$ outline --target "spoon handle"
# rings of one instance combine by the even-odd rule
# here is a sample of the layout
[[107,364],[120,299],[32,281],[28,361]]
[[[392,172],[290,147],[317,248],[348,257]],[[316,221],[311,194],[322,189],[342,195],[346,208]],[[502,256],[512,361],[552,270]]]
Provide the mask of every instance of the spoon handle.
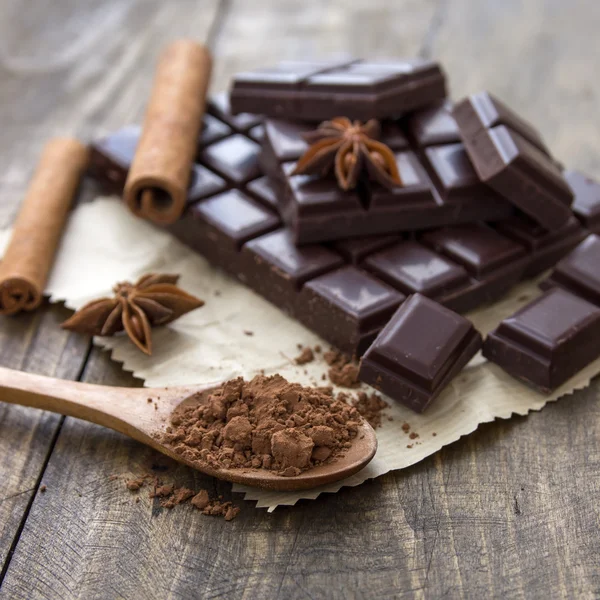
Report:
[[[182,388],[172,388],[168,390],[154,390],[145,388],[119,388],[57,379],[18,371],[0,367],[0,401],[41,409],[85,420],[120,432],[147,443],[146,436],[156,430],[156,423],[170,413],[173,408],[173,402],[181,398]],[[161,397],[155,407],[147,399]]]

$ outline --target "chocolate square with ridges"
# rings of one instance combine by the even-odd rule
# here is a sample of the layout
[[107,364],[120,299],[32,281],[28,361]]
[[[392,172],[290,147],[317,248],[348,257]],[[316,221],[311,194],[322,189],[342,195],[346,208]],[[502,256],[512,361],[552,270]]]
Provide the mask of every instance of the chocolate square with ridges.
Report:
[[343,261],[341,256],[321,245],[309,245],[299,248],[295,246],[288,230],[281,229],[255,239],[244,245],[242,252],[248,283],[270,301],[288,311],[292,311],[297,302],[297,293],[305,282],[342,265]]
[[479,204],[492,203],[502,205],[506,202],[482,183],[473,167],[463,143],[455,143],[429,147],[425,149],[425,165],[441,198],[446,202],[471,202]]
[[541,289],[557,286],[563,288],[595,304],[600,307],[600,236],[592,233],[583,241],[568,255],[556,265],[549,278],[540,284]]
[[263,176],[247,184],[246,189],[249,192],[262,204],[271,209],[278,211],[280,206],[278,190],[273,184],[268,176]]
[[425,410],[451,380],[465,366],[481,347],[481,337],[468,320],[418,293],[407,298],[362,358],[359,377],[361,381],[373,386],[401,403],[418,412]]
[[364,272],[350,265],[327,273],[307,282],[302,289],[300,296],[300,302],[303,308],[298,311],[298,318],[309,327],[321,331],[324,336],[342,350],[349,353],[363,353],[379,331],[385,324],[405,297],[401,294]]
[[585,227],[595,233],[600,233],[600,183],[583,173],[573,170],[569,170],[564,172],[565,179],[573,191],[575,196],[572,206],[572,210]]
[[443,228],[422,235],[421,241],[435,250],[444,254],[461,265],[475,277],[480,278],[491,271],[510,264],[524,257],[526,252],[524,247],[510,239],[501,235],[486,225],[480,224],[474,224]]
[[232,134],[232,129],[224,122],[209,114],[205,114],[203,118],[203,123],[200,136],[199,145],[199,152],[206,146],[224,138]]
[[462,141],[460,135],[456,122],[451,113],[452,107],[451,102],[447,101],[440,105],[412,113],[407,119],[407,127],[414,144],[419,147],[425,147],[435,145],[459,143]]
[[511,375],[544,392],[551,392],[600,355],[600,308],[560,288],[553,288],[505,320],[486,339],[483,349],[484,356],[501,367]]
[[236,134],[206,147],[199,157],[200,162],[213,170],[233,185],[242,185],[262,175],[258,162],[260,146],[242,134]]
[[211,97],[207,103],[207,112],[224,122],[236,131],[245,133],[257,125],[261,123],[263,119],[261,115],[246,113],[232,114],[229,94],[226,92],[222,92]]
[[462,267],[420,244],[410,241],[405,241],[370,256],[364,262],[364,267],[371,272],[396,289],[406,294],[418,292],[432,298],[439,298],[450,292],[469,285],[470,280],[466,270]]

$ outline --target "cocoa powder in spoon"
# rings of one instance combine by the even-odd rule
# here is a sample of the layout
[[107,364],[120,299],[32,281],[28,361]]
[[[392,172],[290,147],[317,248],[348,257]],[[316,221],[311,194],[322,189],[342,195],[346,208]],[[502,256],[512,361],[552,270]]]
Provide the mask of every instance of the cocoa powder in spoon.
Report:
[[208,400],[190,398],[176,409],[162,441],[187,460],[217,468],[258,468],[273,471],[283,476],[295,476],[320,464],[333,462],[349,448],[363,419],[355,408],[334,397],[331,388],[307,387],[289,382],[279,375],[269,376],[259,375],[247,382],[240,378],[232,380],[211,392]]

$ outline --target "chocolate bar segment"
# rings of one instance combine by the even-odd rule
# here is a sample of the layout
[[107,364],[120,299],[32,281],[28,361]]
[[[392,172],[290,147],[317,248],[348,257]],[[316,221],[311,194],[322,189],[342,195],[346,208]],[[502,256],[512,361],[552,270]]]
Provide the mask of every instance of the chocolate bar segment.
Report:
[[359,379],[372,386],[417,412],[423,412],[480,349],[482,342],[481,336],[468,320],[419,294],[408,297],[381,332],[361,360]]
[[398,116],[408,111],[432,104],[444,99],[446,95],[445,76],[437,63],[421,59],[409,59],[390,61],[351,60],[340,62],[282,62],[274,67],[236,74],[234,77],[230,95],[232,113],[253,113],[291,120],[321,121],[341,116],[365,121],[372,118],[380,119]]
[[[277,215],[278,196],[272,179],[264,176],[247,181],[245,176],[228,176],[227,181],[208,166],[196,164],[186,212],[179,221],[168,228],[175,236],[206,257],[212,264],[225,270],[310,327],[330,342],[351,354],[361,354],[387,321],[394,307],[406,294],[421,290],[442,301],[445,306],[462,312],[499,297],[522,276],[523,264],[535,259],[542,252],[558,243],[557,232],[541,234],[539,245],[525,243],[520,239],[501,230],[501,224],[494,225],[498,235],[510,238],[526,248],[526,255],[506,263],[500,259],[485,258],[485,252],[472,260],[472,265],[482,265],[479,269],[471,267],[456,254],[428,242],[424,235],[411,234],[418,239],[404,240],[398,234],[354,238],[299,248],[295,247]],[[93,143],[91,172],[111,192],[120,193],[137,143],[140,128],[127,128]],[[396,258],[382,265],[381,275],[367,264],[370,258],[404,243],[415,245],[419,252],[398,252]],[[461,243],[473,253],[486,245],[475,244],[479,228],[462,228]],[[250,148],[255,149],[248,135],[231,127],[228,136],[207,144],[200,141],[201,155],[212,145],[234,136],[247,136]],[[218,153],[210,154],[238,166],[231,172],[238,172],[239,163],[235,154],[230,157]],[[222,166],[219,171],[226,173],[229,166]],[[553,235],[553,243],[542,242]],[[431,233],[433,240],[444,236]]]
[[566,180],[575,194],[572,209],[575,215],[582,223],[585,227],[594,233],[600,233],[600,183],[594,180],[590,177],[580,172],[572,170],[567,170],[564,174]]
[[553,288],[503,321],[496,330],[489,334],[483,346],[483,355],[514,377],[543,392],[549,393],[561,385],[592,361],[600,356],[600,308],[563,289]]
[[550,277],[541,283],[540,288],[545,289],[557,286],[565,289],[591,302],[600,307],[600,236],[591,234],[569,254],[557,264]]
[[561,228],[571,217],[570,205],[573,199],[573,193],[555,162],[549,155],[540,137],[534,129],[488,94],[482,93],[470,97],[455,105],[453,112],[468,154],[481,180],[540,224],[550,230]]
[[333,175],[322,177],[291,174],[295,164],[307,147],[301,135],[311,128],[305,125],[268,119],[265,124],[265,136],[260,165],[277,184],[281,215],[290,228],[298,245],[369,235],[395,233],[436,227],[444,225],[487,220],[499,220],[510,216],[514,210],[510,204],[479,181],[461,143],[427,148],[427,158],[421,159],[418,154],[406,147],[406,137],[392,124],[382,128],[381,141],[395,151],[397,165],[403,185],[389,190],[373,182],[361,182],[354,191],[341,191]]

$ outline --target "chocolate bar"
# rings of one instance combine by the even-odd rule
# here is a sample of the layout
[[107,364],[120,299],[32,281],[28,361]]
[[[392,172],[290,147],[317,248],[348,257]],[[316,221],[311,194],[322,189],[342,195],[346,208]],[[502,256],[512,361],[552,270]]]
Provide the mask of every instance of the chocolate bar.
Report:
[[446,95],[445,77],[438,63],[422,59],[369,61],[352,59],[343,61],[317,61],[313,62],[285,61],[273,67],[240,73],[234,76],[230,93],[231,109],[234,115],[241,113],[252,113],[293,120],[321,121],[341,116],[365,121],[372,118],[385,118],[399,116],[406,112],[443,100]]
[[[169,230],[182,241],[203,255],[214,265],[227,271],[347,353],[360,355],[365,351],[407,295],[422,292],[461,312],[500,297],[536,262],[547,260],[548,247],[556,254],[556,240],[546,243],[544,234],[540,234],[539,244],[532,245],[500,231],[500,223],[490,227],[477,224],[461,227],[459,237],[449,228],[408,236],[399,234],[362,237],[296,248],[289,230],[283,228],[278,213],[278,197],[271,180],[258,170],[258,147],[250,138],[251,126],[244,133],[240,125],[225,124],[230,129],[227,136],[208,143],[200,135],[198,155],[206,164],[195,163],[186,212]],[[128,127],[92,144],[91,172],[109,192],[120,193],[135,151],[139,128]],[[210,103],[211,115],[215,118],[215,110]],[[234,144],[222,145],[233,137]],[[235,150],[223,153],[223,147]],[[575,219],[574,226],[582,231]]]
[[587,237],[583,242],[562,260],[558,263],[548,279],[544,280],[539,286],[543,289],[548,289],[557,286],[567,290],[600,307],[600,236],[593,234]]
[[572,207],[573,212],[576,216],[586,228],[594,233],[600,233],[600,183],[599,183],[583,173],[573,170],[568,170],[564,172],[565,179],[572,189],[575,195],[574,201]]
[[573,192],[565,180],[558,165],[549,155],[546,147],[536,131],[503,104],[486,91],[466,98],[455,106],[452,113],[455,118],[467,152],[480,179],[541,225],[550,230],[559,229],[568,221],[572,214],[570,208],[573,198]]
[[396,123],[384,120],[380,140],[395,152],[398,168],[403,185],[389,190],[375,183],[363,182],[356,190],[342,191],[333,176],[322,178],[303,175],[291,175],[296,162],[308,147],[301,135],[313,129],[310,125],[276,120],[266,120],[261,164],[266,173],[274,179],[280,198],[281,214],[292,231],[297,245],[376,234],[394,233],[469,222],[501,220],[511,215],[514,211],[510,204],[480,182],[461,143],[444,144],[425,148],[422,153],[418,148],[412,149],[406,136]]
[[407,299],[396,312],[364,355],[360,363],[359,380],[372,386],[417,412],[423,412],[439,394],[481,348],[482,342],[481,335],[474,328],[470,321],[420,294],[414,294]]
[[486,339],[483,348],[483,355],[514,377],[543,392],[548,393],[557,388],[600,355],[600,309],[586,300],[559,288],[553,288],[506,319]]

